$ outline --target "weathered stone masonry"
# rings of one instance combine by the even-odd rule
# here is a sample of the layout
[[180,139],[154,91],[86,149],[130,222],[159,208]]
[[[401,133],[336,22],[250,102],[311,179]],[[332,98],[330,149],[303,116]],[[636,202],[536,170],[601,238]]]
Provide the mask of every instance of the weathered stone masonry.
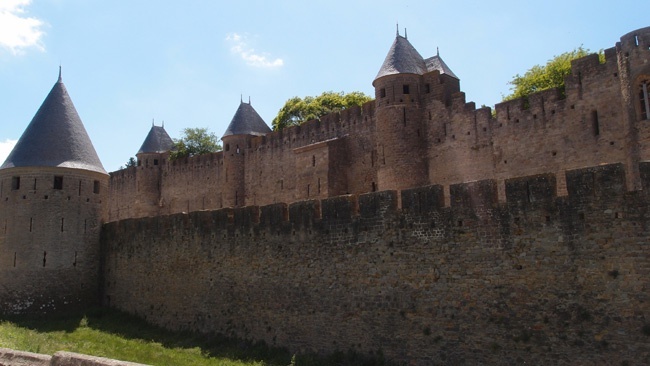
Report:
[[[566,177],[568,196],[556,197],[556,176],[548,174],[506,180],[507,202],[498,203],[496,181],[489,180],[451,186],[448,208],[440,186],[336,197],[322,200],[160,216],[105,224],[102,236],[105,304],[142,316],[151,322],[171,329],[223,333],[289,347],[295,351],[326,351],[355,349],[365,353],[379,350],[392,359],[420,364],[605,364],[615,360],[641,365],[650,362],[647,319],[649,312],[648,197],[645,191],[625,192],[625,172],[621,164],[568,171]],[[640,166],[645,177],[650,179],[650,163]]]

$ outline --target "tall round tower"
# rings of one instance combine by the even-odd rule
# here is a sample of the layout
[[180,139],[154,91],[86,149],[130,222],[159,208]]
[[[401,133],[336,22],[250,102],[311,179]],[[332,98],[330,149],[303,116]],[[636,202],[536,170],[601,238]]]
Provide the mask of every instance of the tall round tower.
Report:
[[376,112],[378,176],[378,189],[383,190],[408,188],[428,184],[428,175],[427,158],[425,150],[424,110],[421,105],[423,91],[422,75],[427,72],[427,66],[423,58],[407,39],[398,33],[373,83],[376,95]]
[[232,120],[222,138],[223,144],[223,161],[224,167],[223,171],[225,175],[223,189],[223,207],[241,207],[246,205],[245,172],[245,156],[251,145],[251,139],[255,136],[262,136],[272,131],[255,110],[250,103],[244,103],[242,100]]
[[0,288],[0,314],[30,314],[69,310],[95,304],[98,298],[99,254],[99,238],[109,177],[101,163],[62,81],[59,72],[59,78],[10,154],[0,169]]

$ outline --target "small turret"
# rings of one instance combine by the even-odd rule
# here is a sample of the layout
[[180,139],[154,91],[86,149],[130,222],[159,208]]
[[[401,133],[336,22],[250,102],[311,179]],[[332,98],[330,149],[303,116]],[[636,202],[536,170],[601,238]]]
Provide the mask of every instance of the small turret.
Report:
[[255,110],[249,102],[245,104],[242,100],[232,120],[222,138],[223,143],[224,157],[225,185],[223,189],[223,194],[222,205],[225,207],[240,207],[246,205],[245,168],[245,160],[246,150],[250,148],[252,138],[256,136],[263,136],[272,131]]
[[151,216],[159,213],[159,208],[165,206],[161,198],[162,194],[161,190],[162,170],[169,153],[175,144],[164,128],[164,126],[155,126],[152,122],[152,126],[143,143],[136,155],[137,159],[137,165],[135,172],[137,192],[135,198],[136,215],[143,216]]
[[0,222],[4,228],[0,232],[0,293],[0,314],[23,314],[46,313],[85,307],[98,302],[99,251],[99,231],[103,220],[108,178],[59,74],[59,78],[10,154],[0,169]]

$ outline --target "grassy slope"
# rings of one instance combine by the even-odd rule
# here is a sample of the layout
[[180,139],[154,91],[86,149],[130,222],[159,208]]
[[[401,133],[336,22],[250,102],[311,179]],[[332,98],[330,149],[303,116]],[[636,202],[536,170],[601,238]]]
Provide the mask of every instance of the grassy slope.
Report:
[[376,366],[389,365],[380,353],[373,357],[367,357],[351,351],[345,353],[339,352],[324,356],[310,354],[293,356],[287,350],[220,336],[212,336],[170,332],[150,325],[138,318],[111,309],[98,309],[83,315],[72,315],[64,317],[43,319],[29,318],[0,319],[0,347],[45,354],[51,354],[61,350],[109,358],[155,365],[186,365],[251,366],[255,365],[284,366],[291,364],[302,366]]
[[0,320],[0,347],[9,348],[37,353],[50,354],[60,350],[155,365],[215,365],[232,366],[255,365],[288,365],[291,357],[286,351],[268,349],[262,345],[257,346],[231,340],[200,337],[188,334],[177,334],[158,329],[130,316],[111,311],[100,311],[84,316],[72,316],[54,319],[22,319]]

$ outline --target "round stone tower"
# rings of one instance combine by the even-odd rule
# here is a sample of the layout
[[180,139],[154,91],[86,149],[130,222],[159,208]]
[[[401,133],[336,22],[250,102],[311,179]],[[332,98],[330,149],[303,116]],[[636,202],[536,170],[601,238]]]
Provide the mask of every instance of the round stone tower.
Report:
[[401,189],[425,185],[428,183],[428,172],[425,139],[424,110],[421,106],[421,95],[423,91],[422,75],[427,72],[427,66],[424,59],[405,37],[397,34],[395,39],[373,83],[376,95],[376,123],[377,133],[378,189],[383,190]]
[[101,163],[62,81],[59,72],[59,78],[8,157],[0,169],[0,288],[0,314],[29,314],[59,312],[83,307],[97,303],[99,276],[99,238],[109,177]]
[[137,159],[136,176],[136,192],[134,206],[134,213],[135,217],[153,216],[159,213],[164,204],[161,197],[162,168],[165,164],[170,152],[174,145],[173,141],[164,128],[164,126],[157,126],[153,125],[136,155]]
[[245,168],[245,158],[248,151],[251,147],[251,141],[254,136],[262,136],[272,131],[255,110],[250,103],[245,103],[241,100],[240,105],[222,138],[223,144],[223,174],[225,175],[223,189],[223,196],[222,203],[223,207],[241,207],[246,205]]

